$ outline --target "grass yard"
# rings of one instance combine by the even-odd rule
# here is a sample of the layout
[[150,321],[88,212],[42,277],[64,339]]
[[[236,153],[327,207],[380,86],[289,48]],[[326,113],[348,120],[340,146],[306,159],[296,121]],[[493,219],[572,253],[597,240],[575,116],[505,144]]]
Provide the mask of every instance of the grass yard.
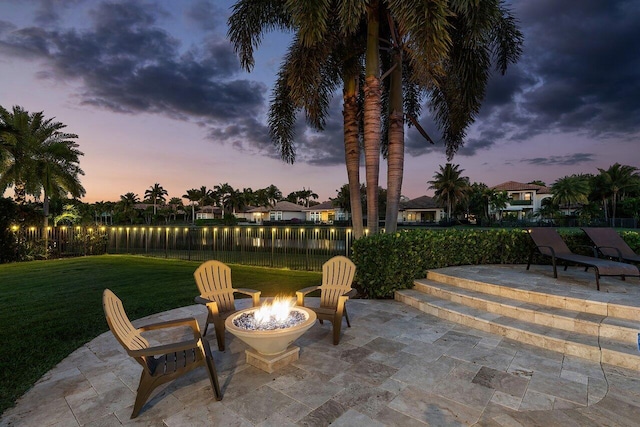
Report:
[[[43,375],[73,351],[108,329],[102,309],[102,291],[108,287],[121,298],[129,317],[133,320],[158,312],[193,304],[193,298],[198,292],[192,274],[201,262],[114,255],[96,256],[0,265],[0,368],[0,414],[8,408]],[[234,286],[262,290],[262,296],[274,296],[280,293],[294,295],[296,290],[321,283],[321,273],[231,265]]]

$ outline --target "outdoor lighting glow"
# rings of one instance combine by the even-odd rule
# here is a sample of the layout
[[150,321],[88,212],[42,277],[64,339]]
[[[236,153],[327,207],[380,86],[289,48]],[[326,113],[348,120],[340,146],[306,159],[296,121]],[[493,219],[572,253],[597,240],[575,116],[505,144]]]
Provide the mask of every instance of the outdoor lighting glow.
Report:
[[291,230],[288,228],[286,228],[285,231],[288,232]]
[[105,227],[101,227],[100,229],[101,231],[105,231],[107,229]]
[[238,227],[234,230],[239,231],[240,231],[240,228]]
[[79,230],[82,228],[79,226],[77,226],[76,229]]
[[93,232],[93,228],[89,228],[88,230],[91,234]]
[[32,227],[29,228],[30,231],[35,231],[36,228],[32,226]]
[[189,228],[185,227],[184,230],[186,232],[190,231],[189,230]]
[[12,231],[16,231],[20,228],[16,225],[14,225],[11,227]]
[[62,231],[66,231],[66,226],[63,226],[61,227]]
[[49,225],[47,228],[47,231],[50,231],[51,229],[51,228]]
[[313,231],[318,232],[319,232],[319,229],[317,228]]

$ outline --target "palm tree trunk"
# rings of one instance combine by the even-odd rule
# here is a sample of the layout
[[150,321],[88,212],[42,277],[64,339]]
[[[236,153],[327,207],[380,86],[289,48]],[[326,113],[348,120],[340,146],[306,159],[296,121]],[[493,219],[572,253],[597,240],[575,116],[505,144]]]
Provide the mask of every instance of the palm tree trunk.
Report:
[[367,222],[369,231],[373,234],[377,233],[379,228],[378,199],[379,165],[380,160],[381,112],[381,93],[379,71],[379,7],[377,1],[372,1],[368,8],[368,27],[366,61],[366,71],[364,89],[364,142],[366,177],[367,209]]
[[50,205],[48,196],[45,191],[45,193],[43,199],[43,213],[44,217],[43,226],[43,230],[45,246],[45,253],[48,249],[48,225],[49,205]]
[[360,164],[360,149],[358,137],[358,120],[357,116],[358,112],[357,97],[357,81],[355,76],[351,76],[344,79],[343,107],[344,127],[345,159],[347,172],[350,197],[350,208],[354,239],[358,239],[363,236],[363,217],[360,190],[359,170]]
[[404,131],[403,108],[402,75],[402,56],[401,52],[394,53],[393,62],[394,68],[390,75],[389,116],[388,154],[387,159],[388,164],[387,177],[387,204],[385,220],[385,226],[387,234],[397,230],[397,221],[403,177],[404,163]]

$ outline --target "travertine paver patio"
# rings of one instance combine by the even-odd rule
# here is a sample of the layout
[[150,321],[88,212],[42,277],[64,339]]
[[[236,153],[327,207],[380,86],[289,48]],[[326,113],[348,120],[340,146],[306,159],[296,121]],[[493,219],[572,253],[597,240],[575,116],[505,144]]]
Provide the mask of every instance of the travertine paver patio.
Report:
[[[300,360],[270,375],[244,363],[245,344],[229,334],[227,352],[213,351],[225,399],[215,402],[205,370],[199,369],[158,390],[136,420],[129,420],[141,367],[125,354],[110,332],[103,334],[77,350],[46,375],[10,409],[3,414],[0,426],[112,426],[116,425],[183,426],[204,425],[227,426],[278,426],[301,425],[365,426],[482,425],[492,426],[545,425],[587,426],[598,425],[635,426],[640,418],[640,373],[597,363],[530,346],[433,317],[395,300],[350,300],[348,306],[352,327],[345,327],[340,346],[331,345],[331,326],[317,324],[295,343],[301,347]],[[203,306],[195,305],[155,315],[145,320],[163,320],[194,315],[202,324],[206,317]],[[473,266],[473,274],[482,276],[501,275],[495,280],[521,280],[521,268],[497,268]],[[553,280],[552,286],[563,286],[561,280],[550,279],[541,273],[543,280]],[[214,333],[207,337],[216,350]],[[624,286],[638,286],[637,281]]]

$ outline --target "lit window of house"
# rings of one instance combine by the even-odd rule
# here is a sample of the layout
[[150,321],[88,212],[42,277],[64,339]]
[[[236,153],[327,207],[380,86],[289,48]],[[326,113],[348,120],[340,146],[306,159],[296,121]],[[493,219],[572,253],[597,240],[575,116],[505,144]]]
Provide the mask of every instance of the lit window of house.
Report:
[[282,219],[282,211],[271,211],[270,214],[270,220],[273,221],[281,221]]

